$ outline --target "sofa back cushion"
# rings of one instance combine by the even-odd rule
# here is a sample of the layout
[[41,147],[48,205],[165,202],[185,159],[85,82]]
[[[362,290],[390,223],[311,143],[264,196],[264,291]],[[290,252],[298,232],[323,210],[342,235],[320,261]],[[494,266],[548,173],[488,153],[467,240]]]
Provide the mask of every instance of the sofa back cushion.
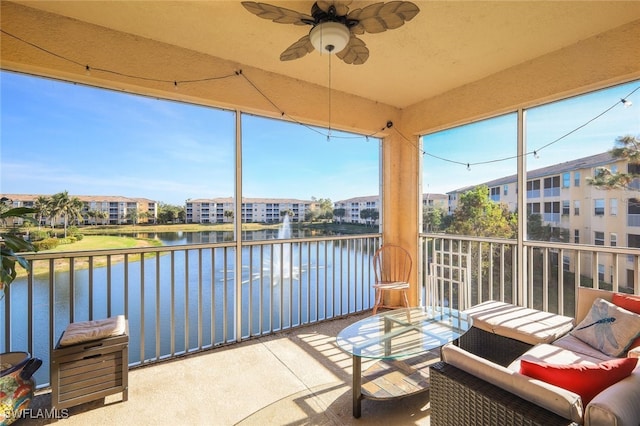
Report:
[[447,344],[442,349],[442,360],[462,370],[531,402],[572,421],[582,424],[583,420],[583,406],[580,396],[573,392],[539,380],[533,379],[475,355],[452,344]]
[[582,364],[558,365],[532,361],[525,359],[520,360],[520,373],[533,378],[539,379],[576,393],[580,395],[584,406],[588,405],[595,396],[608,387],[629,376],[636,366],[638,358],[621,358],[602,362],[594,365]]
[[614,293],[605,290],[595,289],[583,287],[579,287],[578,290],[577,306],[575,319],[577,324],[581,323],[591,309],[595,299],[600,298],[608,301],[612,301],[613,295]]

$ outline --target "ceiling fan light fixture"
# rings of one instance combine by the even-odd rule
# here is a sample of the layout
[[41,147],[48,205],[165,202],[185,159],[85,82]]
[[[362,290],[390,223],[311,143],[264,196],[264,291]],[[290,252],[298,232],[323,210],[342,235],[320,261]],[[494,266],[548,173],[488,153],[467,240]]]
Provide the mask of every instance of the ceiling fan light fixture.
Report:
[[351,36],[348,28],[343,24],[336,22],[323,22],[313,27],[310,32],[309,35],[311,42],[316,50],[322,53],[334,54],[343,50],[349,42]]

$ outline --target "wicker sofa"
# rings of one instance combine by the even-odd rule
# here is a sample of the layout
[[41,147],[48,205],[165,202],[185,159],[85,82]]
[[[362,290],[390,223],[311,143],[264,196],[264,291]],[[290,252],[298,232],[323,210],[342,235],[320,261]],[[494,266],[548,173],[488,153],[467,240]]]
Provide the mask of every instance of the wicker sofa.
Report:
[[[580,395],[549,383],[520,374],[520,360],[539,360],[550,363],[557,359],[569,363],[596,363],[612,359],[563,330],[558,333],[564,336],[551,335],[552,341],[534,344],[531,340],[500,329],[487,330],[475,326],[459,340],[458,345],[446,345],[442,350],[442,361],[431,366],[430,373],[431,424],[435,426],[452,425],[541,425],[640,426],[640,363],[628,376],[597,394],[587,405],[583,406]],[[580,288],[575,324],[579,324],[588,314],[594,301],[599,298],[610,301],[613,294],[605,291]],[[629,349],[628,357],[639,357],[640,347]]]

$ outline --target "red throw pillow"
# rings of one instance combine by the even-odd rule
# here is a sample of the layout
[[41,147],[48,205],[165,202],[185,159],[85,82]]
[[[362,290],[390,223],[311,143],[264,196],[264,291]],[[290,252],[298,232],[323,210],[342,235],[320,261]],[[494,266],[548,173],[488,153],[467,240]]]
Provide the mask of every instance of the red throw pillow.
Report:
[[618,306],[628,310],[637,314],[640,314],[640,296],[636,296],[622,293],[614,293],[612,299],[612,303]]
[[[628,310],[637,314],[640,314],[640,296],[636,296],[622,293],[614,293],[612,299],[612,303],[624,309]],[[640,335],[630,344],[629,349],[640,347]]]
[[605,389],[630,375],[637,363],[638,358],[622,358],[606,361],[596,365],[575,364],[567,365],[550,364],[522,359],[520,363],[520,373],[543,381],[573,392],[581,396],[582,402],[585,407],[596,395]]

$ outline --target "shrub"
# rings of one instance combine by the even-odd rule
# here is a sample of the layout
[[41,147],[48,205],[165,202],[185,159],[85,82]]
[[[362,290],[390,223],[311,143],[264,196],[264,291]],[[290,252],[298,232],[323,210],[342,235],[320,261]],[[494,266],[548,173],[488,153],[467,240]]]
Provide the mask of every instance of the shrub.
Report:
[[49,237],[50,235],[48,231],[44,230],[31,230],[29,234],[31,241],[40,241],[45,239]]
[[45,250],[49,250],[53,249],[59,245],[60,241],[60,240],[56,238],[46,238],[46,239],[34,242],[33,245],[36,249],[38,251]]
[[75,242],[76,242],[76,238],[72,236],[69,236],[65,238],[58,238],[58,244],[71,244]]

